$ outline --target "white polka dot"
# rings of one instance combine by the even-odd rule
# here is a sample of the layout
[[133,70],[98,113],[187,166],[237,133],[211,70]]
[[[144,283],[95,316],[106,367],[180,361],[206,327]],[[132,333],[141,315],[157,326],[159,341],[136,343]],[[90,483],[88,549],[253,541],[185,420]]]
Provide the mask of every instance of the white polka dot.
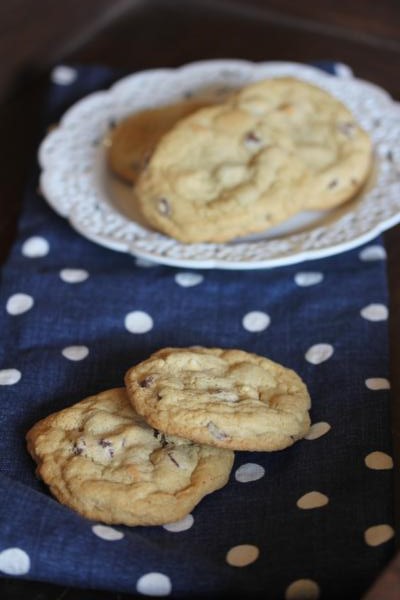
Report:
[[42,257],[48,254],[49,250],[49,244],[45,238],[39,236],[35,236],[30,238],[25,241],[22,247],[22,254],[27,257],[31,258],[35,258]]
[[365,384],[367,388],[374,391],[390,389],[390,383],[388,379],[384,378],[369,378],[365,380]]
[[203,275],[195,273],[185,272],[180,272],[175,275],[175,280],[177,284],[183,287],[192,287],[197,285],[201,283],[204,279]]
[[30,568],[30,559],[27,553],[23,550],[17,547],[13,547],[5,550],[0,553],[0,571],[8,575],[23,575],[29,572]]
[[236,567],[244,567],[256,561],[259,555],[259,550],[257,546],[246,544],[233,546],[228,552],[226,556],[226,562],[230,565]]
[[374,322],[387,320],[388,316],[388,310],[386,306],[382,304],[373,303],[361,309],[360,313],[363,318],[369,321],[373,321]]
[[60,271],[60,277],[64,282],[73,284],[82,282],[86,280],[89,276],[89,274],[86,270],[82,269],[75,269],[67,268]]
[[106,526],[101,524],[97,524],[92,526],[92,530],[95,535],[104,540],[109,541],[115,541],[120,540],[124,538],[124,534],[110,526]]
[[285,600],[317,600],[320,596],[320,589],[317,583],[310,579],[300,579],[291,583],[287,588],[285,592]]
[[393,458],[386,453],[379,451],[375,451],[368,454],[365,458],[365,463],[367,467],[373,470],[391,470],[393,467]]
[[390,525],[386,524],[379,524],[381,525],[372,526],[367,529],[364,533],[364,539],[366,544],[370,546],[377,546],[382,544],[394,537],[394,530]]
[[245,463],[238,468],[235,473],[235,479],[239,482],[245,483],[255,481],[261,478],[265,475],[265,469],[261,465],[254,463]]
[[19,315],[24,313],[31,309],[34,303],[33,298],[29,295],[22,293],[18,293],[11,296],[8,300],[6,306],[6,311],[11,315]]
[[17,383],[21,378],[21,373],[19,370],[15,369],[3,369],[5,370],[0,370],[0,385],[12,385]]
[[316,365],[326,361],[333,355],[334,349],[332,345],[324,343],[320,343],[312,346],[308,349],[305,355],[305,359],[310,363]]
[[383,246],[377,245],[372,245],[363,249],[359,254],[360,260],[365,261],[369,261],[386,260],[387,256],[386,252]]
[[296,274],[294,278],[295,282],[298,286],[305,287],[314,285],[321,282],[323,279],[323,274],[319,272],[313,272],[300,272]]
[[319,508],[328,504],[329,500],[327,496],[317,491],[313,491],[304,495],[298,499],[297,504],[298,508],[306,510],[310,509]]
[[138,267],[145,268],[149,268],[159,266],[158,263],[152,261],[145,258],[138,257],[137,259],[136,257],[136,264]]
[[52,82],[61,85],[66,85],[70,84],[76,80],[77,74],[76,70],[68,66],[61,65],[56,67],[52,70],[51,77]]
[[172,587],[169,577],[161,573],[155,572],[150,572],[140,577],[137,583],[136,588],[138,592],[145,595],[154,596],[166,596],[171,593]]
[[153,328],[153,320],[150,315],[145,312],[141,311],[134,311],[127,314],[125,318],[125,326],[128,331],[135,334],[140,334],[145,333],[149,331]]
[[317,439],[321,437],[330,431],[331,427],[329,423],[325,422],[319,422],[311,425],[309,433],[305,436],[306,441],[307,440],[313,440]]
[[75,345],[77,346],[71,346],[67,347],[62,350],[62,355],[69,360],[74,361],[79,361],[85,359],[89,353],[89,349],[85,346],[81,346]]
[[268,327],[270,323],[270,319],[269,315],[263,312],[259,311],[253,311],[248,313],[243,317],[242,324],[245,329],[250,332],[259,332],[264,330]]
[[194,517],[190,514],[188,514],[188,515],[178,521],[164,525],[163,528],[170,532],[181,532],[187,530],[191,528],[194,522]]

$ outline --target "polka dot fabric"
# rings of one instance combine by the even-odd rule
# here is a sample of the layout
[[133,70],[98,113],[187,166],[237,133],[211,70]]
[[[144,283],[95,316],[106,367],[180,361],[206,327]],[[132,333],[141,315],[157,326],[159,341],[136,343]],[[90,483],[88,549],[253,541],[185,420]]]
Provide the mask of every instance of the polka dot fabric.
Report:
[[[0,302],[0,395],[0,571],[1,575],[50,581],[68,586],[87,587],[158,597],[211,597],[326,598],[360,598],[393,554],[392,478],[393,474],[390,434],[385,254],[380,237],[363,247],[331,258],[270,270],[246,271],[195,271],[165,267],[102,248],[80,237],[49,208],[37,192],[37,172],[27,192],[18,238],[1,273]],[[132,528],[89,522],[55,501],[34,473],[35,467],[24,446],[23,435],[37,420],[103,389],[121,385],[126,370],[163,346],[186,346],[195,344],[240,348],[266,356],[296,370],[308,384],[313,403],[311,434],[285,451],[270,453],[237,453],[229,485],[205,498],[186,518],[163,527]],[[48,124],[56,122],[71,103],[87,93],[105,87],[122,75],[105,69],[65,67],[54,71],[48,107]]]

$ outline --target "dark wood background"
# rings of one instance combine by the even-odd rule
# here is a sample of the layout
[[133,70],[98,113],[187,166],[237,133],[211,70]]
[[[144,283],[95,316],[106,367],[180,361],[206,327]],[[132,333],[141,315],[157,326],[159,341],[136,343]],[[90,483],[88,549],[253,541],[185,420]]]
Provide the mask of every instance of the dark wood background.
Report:
[[[303,62],[330,59],[349,64],[358,76],[380,84],[400,101],[400,0],[310,0],[303,2],[287,0],[70,0],[63,2],[52,0],[1,0],[0,5],[0,146],[1,150],[0,205],[0,265],[5,259],[14,237],[25,181],[34,161],[39,138],[38,117],[49,71],[58,62],[101,63],[134,71],[152,67],[175,66],[198,59],[235,57],[253,60],[286,60]],[[400,411],[396,401],[400,396],[400,293],[400,225],[385,234],[390,295],[390,338],[392,397],[392,414],[397,506],[399,502]],[[83,592],[40,583],[27,583],[4,578],[0,583],[1,598],[26,598],[72,600],[84,596],[86,600],[108,598],[114,600],[123,596],[89,591]],[[400,596],[400,558],[396,558],[364,600],[398,600]]]

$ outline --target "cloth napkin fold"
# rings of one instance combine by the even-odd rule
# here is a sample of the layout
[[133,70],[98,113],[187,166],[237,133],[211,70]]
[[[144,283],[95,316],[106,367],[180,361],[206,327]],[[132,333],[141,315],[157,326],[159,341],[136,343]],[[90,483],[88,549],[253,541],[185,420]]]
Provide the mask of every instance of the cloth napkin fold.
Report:
[[[242,271],[192,271],[155,265],[100,247],[81,237],[48,207],[37,191],[38,172],[28,184],[17,240],[2,270],[0,292],[0,573],[66,585],[170,597],[232,597],[305,598],[359,598],[393,555],[393,493],[389,406],[387,304],[384,248],[380,238],[360,248],[333,257],[272,270]],[[57,502],[34,474],[35,466],[25,449],[24,434],[37,420],[101,390],[122,385],[125,370],[161,347],[194,345],[237,347],[266,356],[296,370],[308,385],[312,399],[312,435],[287,450],[270,454],[237,452],[230,482],[225,488],[206,497],[186,519],[172,527],[107,527],[88,521]],[[45,123],[55,123],[67,107],[87,93],[107,87],[122,74],[106,68],[58,66],[53,72]],[[335,64],[323,64],[324,68],[334,72]]]

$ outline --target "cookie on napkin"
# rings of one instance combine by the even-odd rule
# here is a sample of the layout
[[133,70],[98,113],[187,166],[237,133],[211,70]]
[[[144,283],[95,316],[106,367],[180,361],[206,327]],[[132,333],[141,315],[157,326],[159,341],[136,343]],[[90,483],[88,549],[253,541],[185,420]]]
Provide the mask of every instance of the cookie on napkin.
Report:
[[296,373],[266,358],[240,350],[227,350],[216,348],[191,347],[186,349],[180,348],[165,348],[155,353],[148,359],[130,369],[125,378],[129,398],[136,410],[152,426],[168,434],[179,435],[200,443],[237,450],[270,451],[286,448],[308,433],[310,425],[309,411],[311,403],[306,386]]
[[38,465],[37,472],[58,500],[87,518],[107,523],[131,525],[156,525],[176,521],[187,515],[205,495],[221,487],[227,483],[233,463],[233,452],[212,447],[195,444],[187,440],[163,435],[149,426],[134,411],[122,387],[102,392],[41,420],[27,434],[28,449]]

